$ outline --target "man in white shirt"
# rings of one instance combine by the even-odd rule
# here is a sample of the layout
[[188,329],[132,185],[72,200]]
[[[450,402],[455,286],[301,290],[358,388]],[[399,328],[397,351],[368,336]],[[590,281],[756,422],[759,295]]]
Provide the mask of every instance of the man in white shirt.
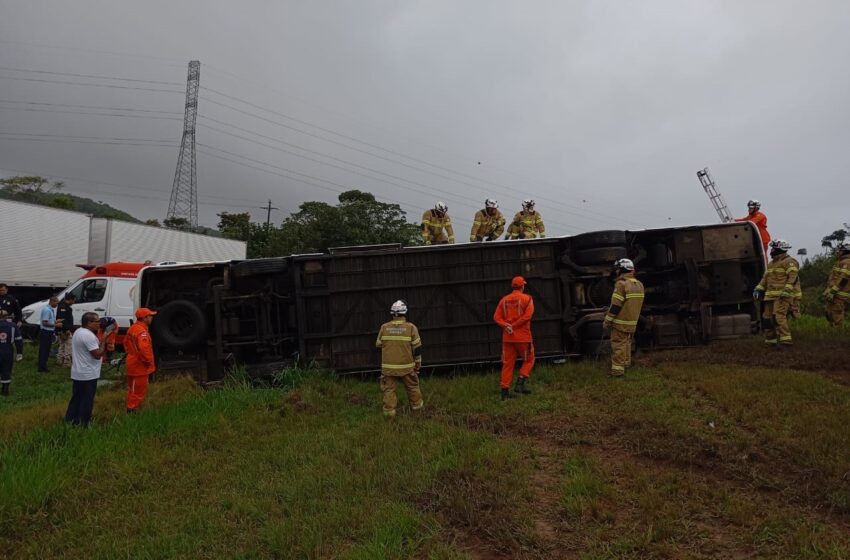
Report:
[[104,353],[107,336],[100,342],[95,334],[99,328],[99,318],[96,312],[85,312],[81,320],[81,327],[74,332],[71,343],[72,351],[71,377],[73,385],[72,394],[65,417],[66,422],[84,427],[88,426],[91,418],[97,382],[101,374],[102,357]]

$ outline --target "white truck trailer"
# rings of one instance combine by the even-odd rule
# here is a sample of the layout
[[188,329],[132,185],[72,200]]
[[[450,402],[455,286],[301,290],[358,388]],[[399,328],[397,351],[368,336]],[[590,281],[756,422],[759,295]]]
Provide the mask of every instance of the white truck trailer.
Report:
[[20,202],[0,199],[0,282],[6,283],[23,304],[41,299],[52,292],[65,287],[80,277],[82,272],[78,265],[99,265],[109,262],[158,262],[169,261],[193,262],[238,260],[246,258],[246,242],[104,218],[96,218],[83,213]]

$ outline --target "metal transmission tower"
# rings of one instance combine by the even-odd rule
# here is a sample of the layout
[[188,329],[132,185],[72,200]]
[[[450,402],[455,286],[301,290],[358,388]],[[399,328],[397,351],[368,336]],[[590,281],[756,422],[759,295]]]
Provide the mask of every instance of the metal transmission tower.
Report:
[[718,191],[707,167],[702,170],[697,172],[697,176],[702,186],[707,194],[722,222],[726,223],[735,221],[731,214],[722,196]]
[[197,174],[195,140],[199,85],[200,61],[189,61],[188,71],[185,112],[182,139],[167,216],[167,219],[181,218],[186,220],[188,227],[195,228],[198,224],[197,185]]

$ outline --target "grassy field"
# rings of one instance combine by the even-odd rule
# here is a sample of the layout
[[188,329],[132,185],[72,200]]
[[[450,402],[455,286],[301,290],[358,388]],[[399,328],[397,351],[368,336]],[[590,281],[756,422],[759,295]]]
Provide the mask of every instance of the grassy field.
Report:
[[12,558],[444,558],[850,558],[850,349],[847,332],[836,333],[810,317],[797,324],[796,348],[789,352],[767,351],[757,338],[724,342],[699,349],[641,355],[625,379],[607,379],[603,364],[591,361],[536,367],[532,380],[534,394],[503,403],[498,398],[496,371],[423,378],[426,410],[416,414],[404,406],[394,422],[382,419],[377,382],[312,373],[284,377],[285,388],[253,389],[235,380],[222,389],[203,391],[186,379],[153,384],[146,410],[136,416],[125,416],[121,387],[104,388],[97,396],[94,427],[84,431],[60,423],[70,388],[63,372],[37,378],[29,357],[16,372],[12,398],[0,401],[0,556]]

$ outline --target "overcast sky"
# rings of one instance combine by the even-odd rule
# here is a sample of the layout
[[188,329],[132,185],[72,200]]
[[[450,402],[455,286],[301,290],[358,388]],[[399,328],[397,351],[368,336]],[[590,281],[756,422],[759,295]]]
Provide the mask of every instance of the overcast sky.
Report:
[[180,143],[188,60],[201,60],[197,166],[200,223],[215,227],[217,212],[251,210],[256,220],[264,220],[267,199],[281,209],[271,215],[277,224],[305,200],[335,201],[337,193],[354,187],[401,204],[413,221],[438,200],[446,201],[461,241],[466,239],[473,215],[487,196],[498,199],[503,213],[512,217],[523,198],[534,197],[552,235],[599,229],[653,227],[715,222],[718,218],[696,179],[696,170],[709,166],[734,215],[745,215],[748,198],[761,199],[773,235],[816,253],[820,238],[850,219],[850,1],[555,1],[551,2],[443,1],[166,1],[124,2],[0,0],[0,175],[39,174],[67,183],[67,191],[107,202],[142,219],[165,217]]

